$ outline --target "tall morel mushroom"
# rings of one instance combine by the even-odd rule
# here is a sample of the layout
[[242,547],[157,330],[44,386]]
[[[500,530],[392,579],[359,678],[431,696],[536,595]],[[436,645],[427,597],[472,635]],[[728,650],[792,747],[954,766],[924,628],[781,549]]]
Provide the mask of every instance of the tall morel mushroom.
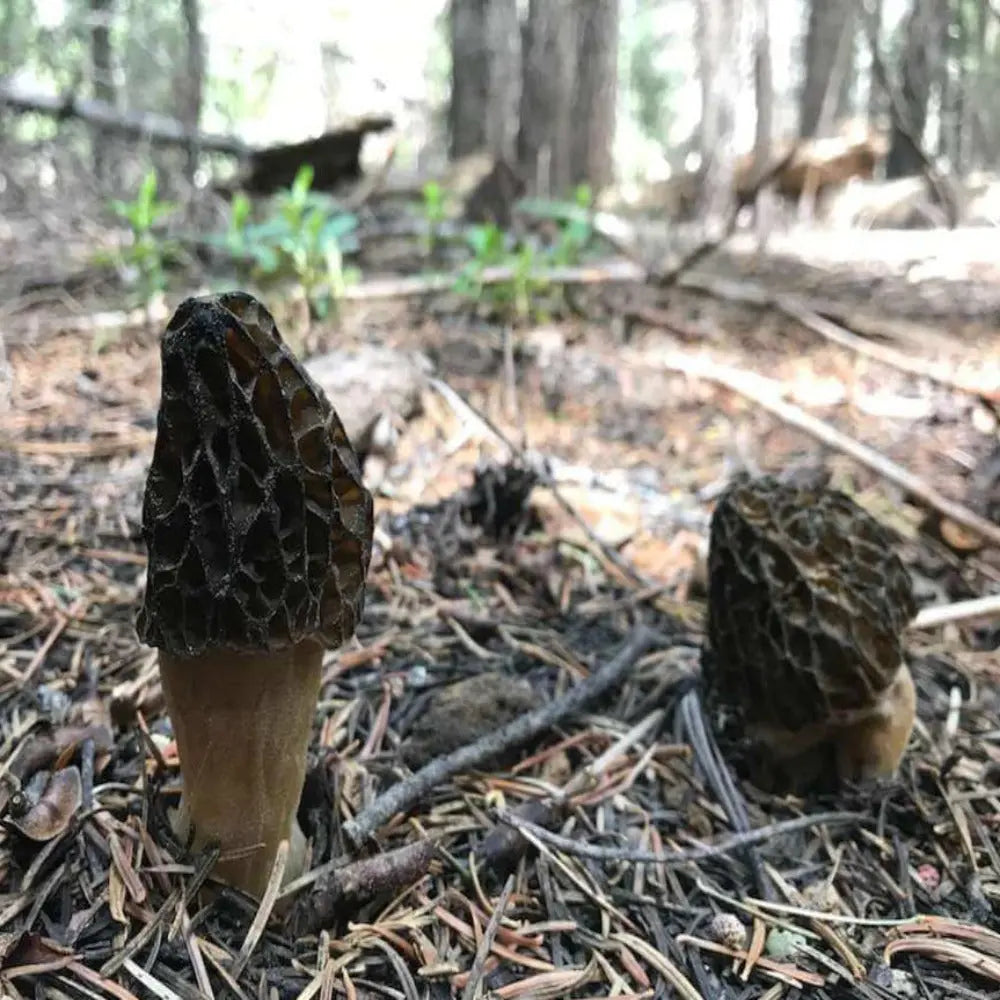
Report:
[[844,493],[817,485],[784,483],[772,476],[739,477],[723,492],[713,514],[710,532],[706,675],[710,700],[735,707],[748,731],[785,770],[785,778],[799,786],[820,779],[828,757],[842,781],[889,777],[896,772],[914,723],[916,698],[912,677],[903,656],[902,631],[917,611],[911,581],[885,529]]
[[373,501],[364,486],[356,456],[334,409],[282,340],[270,314],[249,294],[233,292],[185,300],[178,308],[161,339],[161,397],[154,454],[145,489],[142,523],[149,558],[146,591],[136,622],[140,640],[159,649],[159,668],[181,760],[183,789],[174,831],[197,848],[216,841],[223,851],[215,874],[258,897],[266,886],[281,840],[292,842],[285,881],[302,868],[304,840],[295,820],[320,682],[323,649],[339,646],[352,635],[362,612],[373,534]]

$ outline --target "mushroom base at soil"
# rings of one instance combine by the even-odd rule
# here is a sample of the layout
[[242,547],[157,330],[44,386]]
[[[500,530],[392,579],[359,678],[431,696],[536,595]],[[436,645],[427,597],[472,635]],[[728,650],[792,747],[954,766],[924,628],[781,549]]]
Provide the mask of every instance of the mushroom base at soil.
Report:
[[191,657],[176,656],[160,648],[159,665],[163,688],[183,770],[183,788],[180,806],[173,820],[176,835],[197,850],[214,842],[227,845],[213,873],[231,885],[259,897],[266,888],[281,840],[288,839],[290,850],[284,876],[285,883],[302,873],[305,842],[295,816],[304,780],[309,739],[321,682],[322,646],[306,641],[279,651],[259,652],[214,651]]
[[892,681],[869,708],[845,714],[843,718],[826,720],[793,732],[762,725],[751,727],[751,736],[765,747],[773,760],[781,763],[783,772],[793,779],[794,788],[805,788],[820,777],[827,765],[826,751],[831,750],[839,781],[860,782],[892,778],[897,772],[916,719],[916,691],[909,667],[904,662],[899,667]]
[[836,742],[838,774],[841,780],[860,781],[895,777],[915,722],[916,712],[916,690],[908,665],[902,664],[892,683],[879,697],[871,714],[847,727],[839,734]]

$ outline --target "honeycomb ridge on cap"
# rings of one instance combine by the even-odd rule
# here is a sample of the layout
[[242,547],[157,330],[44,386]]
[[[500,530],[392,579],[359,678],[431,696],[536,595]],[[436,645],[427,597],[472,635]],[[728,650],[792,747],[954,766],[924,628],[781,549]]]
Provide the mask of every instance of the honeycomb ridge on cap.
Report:
[[713,514],[710,531],[707,639],[712,655],[706,659],[706,679],[711,698],[739,706],[746,721],[794,731],[815,723],[845,721],[864,712],[891,683],[903,658],[902,632],[917,611],[909,574],[893,548],[892,538],[882,525],[844,493],[821,486],[785,484],[772,476],[751,477],[738,476],[721,496]]
[[153,458],[143,498],[142,531],[149,555],[146,590],[135,626],[142,642],[188,657],[213,647],[261,651],[281,648],[311,637],[334,648],[351,636],[362,614],[373,533],[373,500],[363,483],[357,457],[335,410],[283,341],[269,312],[247,292],[188,298],[177,309],[161,339],[161,396]]

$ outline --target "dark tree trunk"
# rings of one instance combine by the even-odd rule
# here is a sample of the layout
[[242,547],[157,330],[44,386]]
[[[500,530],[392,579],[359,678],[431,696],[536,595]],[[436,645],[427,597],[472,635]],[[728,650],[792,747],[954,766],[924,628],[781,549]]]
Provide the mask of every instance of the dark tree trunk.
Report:
[[971,7],[962,6],[965,42],[960,87],[960,120],[959,125],[961,160],[968,170],[983,165],[983,154],[994,145],[989,141],[984,127],[982,93],[992,91],[1000,78],[996,64],[987,56],[987,33],[992,13],[985,3]]
[[[192,134],[198,132],[202,105],[205,68],[205,57],[204,42],[200,25],[200,7],[199,0],[181,0],[182,14],[185,26],[187,47],[186,52],[186,69],[183,98],[179,108],[179,118]],[[198,148],[192,144],[188,153],[188,174],[192,176],[197,166]]]
[[756,0],[756,21],[754,39],[754,77],[756,112],[754,155],[755,165],[755,176],[765,169],[769,161],[773,132],[773,115],[774,95],[769,14],[770,0]]
[[854,0],[810,0],[804,55],[806,73],[800,97],[800,116],[799,133],[801,137],[812,137],[818,135],[822,125],[829,127],[834,118],[846,112],[849,104],[850,80],[849,64],[853,61],[856,23]]
[[613,173],[613,146],[615,133],[618,67],[619,13],[619,0],[587,0],[577,6],[577,69],[572,118],[573,123],[571,148],[572,180],[576,183],[586,182],[597,192],[611,182]]
[[[112,107],[116,105],[116,89],[114,80],[113,59],[110,32],[114,11],[114,0],[90,0],[90,22],[91,83],[94,98]],[[92,140],[94,171],[99,184],[107,188],[112,182],[113,153],[109,149],[110,137],[103,129],[95,129]]]
[[527,17],[522,34],[523,72],[517,145],[517,161],[523,178],[535,193],[546,195],[567,190],[572,181],[571,158],[571,113],[576,62],[576,21],[574,0],[530,0]]
[[516,132],[519,91],[520,35],[516,0],[451,0],[449,11],[449,27],[452,61],[452,89],[449,110],[450,153],[452,160],[484,149],[504,158],[513,156]]
[[738,88],[735,61],[731,54],[734,39],[738,38],[740,19],[740,0],[699,0],[697,26],[702,105],[699,146],[701,160],[699,197],[697,207],[699,218],[710,228],[731,212],[734,196],[733,191],[735,106]]
[[[961,4],[957,4],[958,9],[951,10],[941,25],[943,32],[941,42],[943,55],[938,65],[938,85],[940,93],[940,125],[937,140],[937,154],[949,163],[953,169],[960,172],[959,129],[961,109],[962,68],[964,64],[966,38],[963,28],[963,19],[961,15]],[[950,30],[949,21],[954,24],[954,31]]]
[[[752,177],[755,182],[767,169],[770,162],[773,133],[774,92],[770,29],[770,0],[756,0],[753,45],[753,64],[756,112],[753,173]],[[754,220],[758,246],[762,249],[768,237],[773,215],[773,192],[762,190],[757,192],[754,205]]]
[[922,143],[927,120],[928,106],[932,88],[941,61],[944,57],[943,41],[948,10],[947,0],[914,0],[905,25],[905,40],[900,61],[899,80],[900,110],[905,117],[905,122],[894,124],[892,139],[886,167],[887,177],[894,178],[920,173],[923,168],[922,160],[912,143]]
[[[869,124],[873,126],[879,121],[887,106],[886,96],[882,87],[879,82],[873,58],[868,81],[868,98],[867,113]],[[866,10],[869,21],[869,34],[873,53],[881,52],[881,44],[883,13],[883,0],[871,0],[866,5]]]

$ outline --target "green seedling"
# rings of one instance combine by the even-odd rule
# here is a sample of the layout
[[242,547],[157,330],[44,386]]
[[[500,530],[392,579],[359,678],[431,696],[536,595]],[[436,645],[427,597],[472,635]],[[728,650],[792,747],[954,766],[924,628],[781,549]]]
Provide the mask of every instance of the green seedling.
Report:
[[251,222],[252,204],[242,192],[232,196],[228,229],[224,235],[215,239],[255,281],[264,282],[293,278],[299,284],[314,316],[324,319],[342,296],[349,282],[355,280],[356,272],[344,265],[344,254],[357,249],[356,216],[341,209],[332,197],[311,189],[314,173],[310,164],[300,167],[289,189],[277,194],[272,215],[260,223]]
[[158,231],[159,223],[177,209],[175,203],[157,199],[157,175],[155,169],[150,168],[145,175],[133,201],[114,200],[109,204],[115,214],[129,225],[130,240],[115,252],[98,255],[100,262],[112,264],[122,272],[128,282],[136,286],[143,300],[147,302],[167,287],[166,261],[178,254],[178,244]]
[[423,195],[423,210],[426,229],[423,238],[423,248],[426,255],[433,254],[438,244],[441,227],[445,220],[447,207],[444,191],[439,183],[431,181],[425,184],[422,191]]

